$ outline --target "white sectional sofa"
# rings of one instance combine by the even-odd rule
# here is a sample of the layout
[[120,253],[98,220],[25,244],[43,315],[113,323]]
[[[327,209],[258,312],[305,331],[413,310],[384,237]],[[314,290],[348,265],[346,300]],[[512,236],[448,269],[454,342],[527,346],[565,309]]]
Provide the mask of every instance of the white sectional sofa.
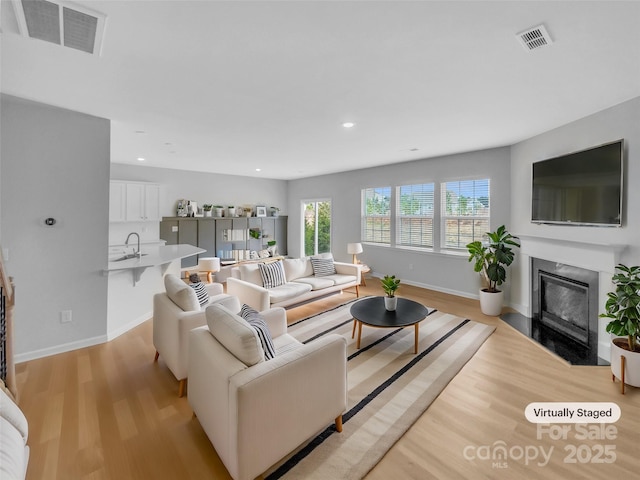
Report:
[[[309,301],[322,296],[349,288],[355,287],[355,294],[359,296],[358,287],[361,281],[361,265],[333,261],[332,254],[321,254],[316,256],[281,260],[284,273],[284,283],[266,289],[260,264],[248,264],[235,267],[232,271],[232,276],[227,279],[227,293],[239,298],[242,303],[246,304],[259,311],[275,307],[287,307]],[[312,264],[312,259],[319,259],[332,262],[335,273],[317,275]]]
[[0,379],[0,479],[7,479],[16,480],[25,478],[29,457],[30,450],[27,445],[28,433],[28,425],[27,420],[24,415],[11,396],[5,389],[4,383]]

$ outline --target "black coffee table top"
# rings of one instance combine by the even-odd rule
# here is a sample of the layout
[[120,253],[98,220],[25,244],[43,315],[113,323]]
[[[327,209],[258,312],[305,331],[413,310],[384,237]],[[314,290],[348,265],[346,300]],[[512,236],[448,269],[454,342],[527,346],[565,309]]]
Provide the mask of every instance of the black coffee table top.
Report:
[[384,297],[369,297],[358,301],[353,304],[350,309],[350,314],[357,320],[367,325],[381,327],[403,327],[413,325],[423,320],[428,315],[428,311],[426,307],[419,303],[408,299],[398,297],[397,307],[395,311],[386,311],[384,304]]

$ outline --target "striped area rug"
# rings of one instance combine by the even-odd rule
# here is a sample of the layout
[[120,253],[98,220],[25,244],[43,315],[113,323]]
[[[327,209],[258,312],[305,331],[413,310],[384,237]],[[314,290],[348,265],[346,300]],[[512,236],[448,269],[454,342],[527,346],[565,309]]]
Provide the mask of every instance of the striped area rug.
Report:
[[361,349],[357,351],[355,339],[351,339],[353,320],[349,312],[352,302],[299,321],[289,327],[289,333],[304,343],[330,333],[340,334],[347,339],[348,371],[348,410],[343,416],[343,433],[337,433],[333,424],[267,475],[266,480],[284,479],[288,480],[303,479],[362,479],[419,417],[492,333],[495,328],[432,309],[420,325],[418,354],[414,354],[414,327],[392,329],[374,328],[363,325]]

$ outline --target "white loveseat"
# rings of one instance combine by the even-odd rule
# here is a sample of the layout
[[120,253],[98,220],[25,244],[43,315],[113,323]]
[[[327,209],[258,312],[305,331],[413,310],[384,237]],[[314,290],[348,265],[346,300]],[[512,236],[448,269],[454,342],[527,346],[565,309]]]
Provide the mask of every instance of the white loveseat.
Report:
[[342,431],[342,415],[347,406],[346,339],[334,333],[303,345],[287,333],[286,312],[280,307],[261,313],[265,320],[276,350],[275,358],[267,360],[255,329],[235,313],[239,304],[230,309],[217,305],[208,307],[206,313],[208,326],[194,329],[189,334],[189,365],[188,400],[197,418],[232,478],[236,480],[253,480],[303,443],[335,422],[337,431]]
[[29,447],[27,446],[28,432],[28,424],[26,418],[11,396],[5,390],[4,384],[0,379],[0,479],[9,479],[16,480],[25,478],[29,457]]
[[[154,294],[153,305],[153,342],[156,349],[155,362],[161,356],[174,376],[179,380],[179,396],[183,397],[187,375],[187,364],[188,332],[192,329],[206,324],[205,309],[201,307],[194,289],[172,273],[164,276],[165,292]],[[218,283],[205,284],[209,297],[209,304],[226,301],[230,296],[223,293],[223,286]]]
[[269,288],[265,288],[259,264],[240,265],[232,270],[232,277],[227,279],[227,293],[238,297],[240,301],[260,311],[275,307],[287,307],[309,301],[322,296],[348,288],[355,287],[356,296],[359,296],[358,288],[361,282],[361,265],[349,263],[333,262],[335,274],[320,276],[315,275],[311,259],[316,258],[334,261],[331,254],[321,254],[316,256],[282,260],[285,284]]

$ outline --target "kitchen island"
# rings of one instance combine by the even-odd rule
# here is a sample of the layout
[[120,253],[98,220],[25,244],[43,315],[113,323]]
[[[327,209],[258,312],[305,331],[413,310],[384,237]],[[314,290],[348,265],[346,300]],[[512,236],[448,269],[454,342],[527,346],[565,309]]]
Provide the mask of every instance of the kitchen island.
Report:
[[178,244],[174,245],[163,245],[145,246],[141,249],[140,256],[134,256],[128,259],[132,254],[126,250],[115,254],[111,253],[107,268],[103,271],[106,276],[112,272],[127,270],[131,271],[133,275],[133,282],[134,286],[139,281],[142,274],[148,267],[166,265],[176,260],[200,254],[207,251],[203,249],[189,244]]
[[164,275],[168,273],[180,276],[180,267],[181,259],[204,253],[204,249],[188,244],[166,245],[156,243],[152,244],[142,243],[141,248],[141,256],[121,259],[135,253],[136,248],[129,245],[112,246],[109,250],[108,263],[102,274],[108,276],[108,297],[107,336],[109,341],[152,317],[153,295],[160,292],[164,291]]

